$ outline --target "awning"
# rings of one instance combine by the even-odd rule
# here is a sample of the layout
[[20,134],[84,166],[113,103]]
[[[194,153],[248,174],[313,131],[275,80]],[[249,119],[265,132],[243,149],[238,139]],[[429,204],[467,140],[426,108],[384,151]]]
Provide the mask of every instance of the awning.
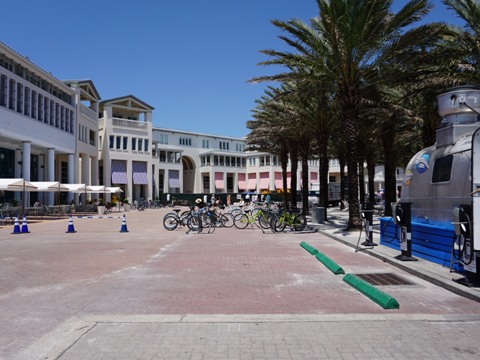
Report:
[[280,172],[275,172],[274,177],[275,190],[276,189],[283,189],[282,173]]
[[238,177],[238,189],[241,190],[246,190],[246,178],[245,174],[240,174],[239,172]]
[[215,175],[215,188],[218,189],[225,189],[224,181],[223,177],[223,173],[219,172],[216,172]]
[[111,163],[111,178],[112,184],[127,184],[128,182],[126,166],[126,161],[118,160],[112,160]]
[[256,174],[252,173],[250,174],[248,174],[248,189],[246,190],[252,190],[256,189]]
[[87,192],[94,193],[106,193],[107,191],[105,186],[99,186],[89,185],[87,188]]
[[269,190],[269,182],[270,184],[269,173],[267,172],[262,172],[261,174],[260,172],[259,189],[260,190]]
[[78,193],[82,193],[90,191],[90,187],[85,184],[82,184],[79,183],[75,184],[62,184],[69,190],[67,191]]
[[134,161],[132,162],[133,172],[133,184],[142,185],[146,185],[148,184],[147,173],[147,166],[146,162],[138,162]]
[[172,188],[180,188],[179,170],[169,170],[168,177],[169,175],[168,181],[169,187]]
[[106,187],[106,192],[109,193],[121,193],[124,191],[119,187]]
[[32,184],[37,188],[33,189],[26,189],[27,191],[44,192],[57,192],[62,191],[66,192],[69,191],[69,188],[59,182],[42,182],[32,181],[31,184]]
[[0,179],[0,190],[17,191],[24,191],[22,190],[28,191],[35,190],[36,186],[32,184],[32,183],[21,178],[2,178],[4,179]]

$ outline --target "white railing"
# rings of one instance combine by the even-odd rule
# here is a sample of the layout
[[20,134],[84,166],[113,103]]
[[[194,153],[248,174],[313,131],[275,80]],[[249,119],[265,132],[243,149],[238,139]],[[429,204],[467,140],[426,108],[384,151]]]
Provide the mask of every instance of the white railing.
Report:
[[112,118],[112,125],[114,126],[137,129],[148,130],[148,124],[144,122],[140,122],[135,120],[128,120],[116,118]]

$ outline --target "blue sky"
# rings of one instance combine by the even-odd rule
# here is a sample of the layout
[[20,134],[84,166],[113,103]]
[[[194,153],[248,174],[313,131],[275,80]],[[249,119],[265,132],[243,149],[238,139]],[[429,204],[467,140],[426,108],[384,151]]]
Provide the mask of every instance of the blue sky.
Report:
[[[250,118],[256,101],[264,92],[265,84],[251,84],[247,82],[249,78],[272,73],[276,69],[257,66],[265,57],[258,51],[269,48],[280,49],[284,44],[277,38],[280,31],[269,22],[273,19],[287,20],[295,17],[306,21],[317,14],[316,0],[139,0],[135,1],[117,0],[83,0],[79,1],[61,0],[16,0],[2,3],[1,7],[3,15],[1,41],[59,79],[89,79],[93,81],[103,100],[130,94],[134,95],[155,108],[153,115],[154,126],[205,133],[241,137],[248,134],[245,124]],[[436,7],[428,20],[455,22],[454,16],[444,8],[440,0],[435,0]],[[397,5],[405,2],[397,0]]]

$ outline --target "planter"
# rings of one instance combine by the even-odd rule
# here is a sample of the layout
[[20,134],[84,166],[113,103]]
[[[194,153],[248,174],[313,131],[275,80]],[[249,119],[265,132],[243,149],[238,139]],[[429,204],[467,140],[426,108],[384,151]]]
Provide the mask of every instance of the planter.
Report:
[[125,212],[130,211],[131,207],[131,205],[129,204],[124,204],[124,210]]
[[105,206],[97,206],[97,210],[99,215],[103,215],[105,212]]

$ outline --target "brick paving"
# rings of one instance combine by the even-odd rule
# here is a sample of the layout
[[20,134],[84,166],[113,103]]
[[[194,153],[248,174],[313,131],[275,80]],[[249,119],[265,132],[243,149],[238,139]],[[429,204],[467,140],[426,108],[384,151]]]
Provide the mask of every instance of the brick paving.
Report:
[[[458,295],[364,252],[357,252],[342,242],[317,232],[273,234],[254,229],[218,229],[212,234],[186,234],[185,228],[170,232],[164,230],[161,221],[167,209],[127,212],[128,233],[120,233],[121,219],[74,219],[76,233],[66,234],[68,219],[42,221],[29,224],[30,234],[11,235],[12,226],[0,227],[0,359],[305,359],[418,358],[422,355],[442,359],[455,358],[465,359],[477,357],[480,351],[472,344],[480,334],[480,303]],[[385,310],[344,282],[341,275],[334,275],[298,244],[302,241],[308,242],[344,268],[347,273],[395,273],[415,284],[378,287],[400,302],[400,309]],[[359,233],[350,235],[350,241],[355,241]]]

